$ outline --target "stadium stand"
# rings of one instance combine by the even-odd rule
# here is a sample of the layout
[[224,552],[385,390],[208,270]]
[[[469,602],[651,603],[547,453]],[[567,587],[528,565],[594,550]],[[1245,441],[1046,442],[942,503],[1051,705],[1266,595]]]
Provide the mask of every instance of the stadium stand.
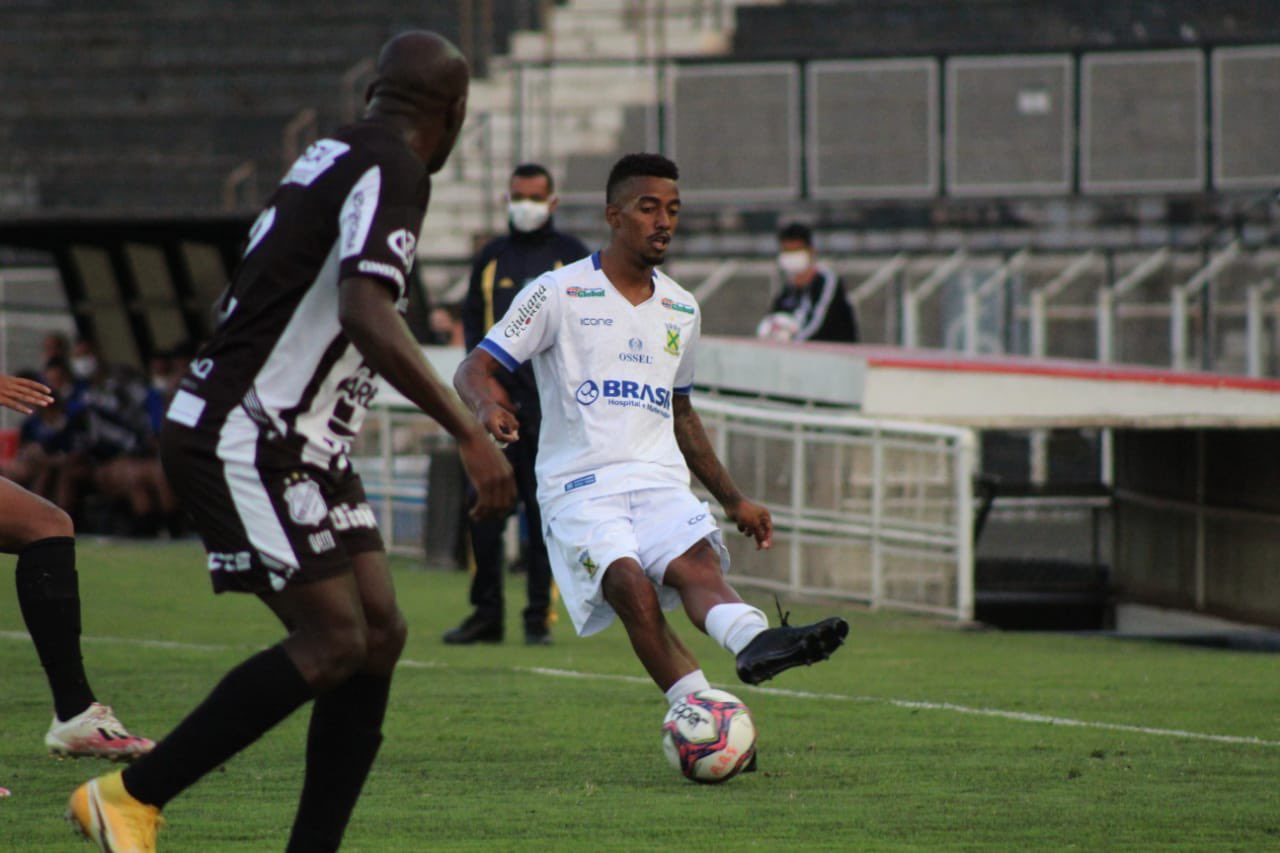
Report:
[[[368,79],[370,52],[391,32],[411,26],[437,29],[462,45],[477,70],[464,137],[436,186],[421,252],[421,282],[435,299],[456,300],[473,246],[503,225],[502,181],[513,163],[538,159],[561,178],[560,225],[594,243],[603,237],[599,192],[608,166],[624,151],[658,148],[682,163],[687,205],[672,273],[697,293],[706,308],[708,335],[751,335],[776,284],[774,233],[782,220],[797,218],[814,225],[820,254],[846,278],[867,343],[1208,370],[1262,378],[1280,375],[1275,187],[1280,184],[1280,26],[1268,5],[1244,0],[1144,0],[1123,4],[1094,0],[460,0],[430,3],[378,0],[347,8],[296,0],[124,0],[0,0],[0,147],[0,283],[6,333],[0,354],[11,373],[39,331],[66,326],[95,335],[112,361],[142,365],[152,352],[200,335],[257,204],[307,142],[355,114]],[[1108,451],[1102,432],[983,433],[984,458],[1009,483],[1091,488]],[[31,298],[41,282],[62,281],[66,301]]]
[[982,51],[997,53],[1100,49],[1153,48],[1242,41],[1273,41],[1280,37],[1280,24],[1269,6],[1248,0],[1216,0],[1212,4],[1191,0],[1139,0],[1123,3],[1101,0],[867,0],[788,0],[785,6],[745,8],[739,12],[733,50],[735,57],[755,60],[892,56]]

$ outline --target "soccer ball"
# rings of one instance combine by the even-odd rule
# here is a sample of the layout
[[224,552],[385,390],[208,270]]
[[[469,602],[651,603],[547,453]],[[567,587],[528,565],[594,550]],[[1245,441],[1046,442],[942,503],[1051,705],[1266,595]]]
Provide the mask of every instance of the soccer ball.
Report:
[[759,323],[756,330],[757,337],[762,339],[785,342],[793,340],[798,332],[800,327],[795,315],[787,312],[776,312],[765,316]]
[[723,782],[738,774],[750,763],[755,753],[756,731],[749,709],[735,696],[723,690],[707,689],[688,695],[670,707],[663,722],[663,748],[669,762],[686,777],[697,782],[710,784]]

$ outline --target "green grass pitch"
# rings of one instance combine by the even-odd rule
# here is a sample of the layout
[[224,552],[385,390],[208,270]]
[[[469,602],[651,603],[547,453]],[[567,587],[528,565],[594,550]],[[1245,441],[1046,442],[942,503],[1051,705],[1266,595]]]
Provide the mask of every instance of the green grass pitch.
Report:
[[[829,662],[782,675],[760,690],[736,682],[730,656],[673,615],[712,680],[748,702],[759,726],[760,771],[715,787],[688,783],[666,764],[659,741],[665,702],[636,662],[619,625],[592,639],[577,639],[562,615],[551,647],[525,647],[518,627],[522,577],[509,584],[508,643],[500,647],[446,648],[438,637],[466,613],[466,575],[396,559],[396,582],[412,635],[395,682],[384,745],[345,839],[348,851],[495,850],[985,850],[1280,849],[1280,668],[1276,657],[1091,637],[962,630],[936,621],[835,605],[791,604],[797,622],[842,610],[853,626],[848,644]],[[211,595],[197,544],[125,544],[84,539],[79,549],[87,668],[97,691],[134,731],[159,737],[201,699],[227,669],[280,635],[272,616],[253,598]],[[0,783],[14,792],[0,803],[0,851],[87,850],[61,819],[67,797],[77,784],[111,766],[93,761],[55,761],[41,747],[52,708],[11,588],[0,596]],[[298,794],[307,714],[305,709],[168,806],[161,851],[260,851],[284,849]],[[771,597],[747,596],[772,614]]]

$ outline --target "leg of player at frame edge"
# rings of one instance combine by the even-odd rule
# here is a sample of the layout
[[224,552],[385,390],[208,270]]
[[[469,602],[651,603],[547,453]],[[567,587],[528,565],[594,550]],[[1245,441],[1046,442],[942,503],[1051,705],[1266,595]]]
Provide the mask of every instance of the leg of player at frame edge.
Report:
[[15,578],[20,610],[50,687],[54,704],[54,718],[44,743],[53,755],[90,756],[129,761],[153,748],[150,740],[131,735],[118,721],[110,708],[97,702],[84,669],[80,644],[81,614],[73,522],[66,512],[47,500],[6,479],[0,478],[0,552],[18,555]]
[[313,704],[306,745],[306,769],[303,787],[287,851],[337,851],[351,815],[380,746],[393,670],[405,646],[407,624],[398,606],[385,552],[371,551],[353,556],[353,572],[336,579],[343,592],[335,597],[323,591],[319,602],[308,600],[313,597],[280,593],[260,596],[292,632],[282,644],[306,681],[320,691]]

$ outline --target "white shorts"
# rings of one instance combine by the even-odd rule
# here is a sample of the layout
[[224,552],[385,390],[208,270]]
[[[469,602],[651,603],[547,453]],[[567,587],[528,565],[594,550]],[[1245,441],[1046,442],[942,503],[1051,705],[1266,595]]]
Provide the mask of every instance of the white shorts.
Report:
[[663,610],[674,610],[681,602],[677,591],[662,584],[667,565],[704,538],[719,552],[722,572],[728,572],[729,558],[717,523],[707,504],[699,500],[685,487],[646,489],[588,499],[573,504],[545,521],[547,550],[556,583],[579,636],[597,633],[612,623],[616,614],[603,597],[601,584],[605,568],[625,556],[636,560],[656,587]]

